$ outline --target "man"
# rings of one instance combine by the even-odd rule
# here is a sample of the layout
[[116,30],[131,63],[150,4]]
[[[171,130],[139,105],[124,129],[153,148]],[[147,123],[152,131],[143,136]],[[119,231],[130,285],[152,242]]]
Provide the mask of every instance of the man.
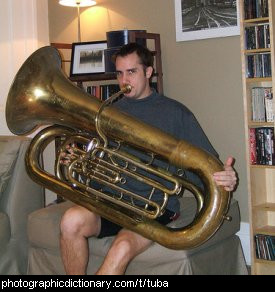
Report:
[[[117,102],[115,106],[147,123],[159,128],[175,136],[180,139],[184,139],[216,155],[215,151],[209,142],[192,113],[184,106],[178,102],[158,94],[150,88],[150,81],[153,71],[153,58],[150,51],[140,45],[133,43],[125,46],[116,54],[115,59],[117,78],[120,87],[128,83],[132,88],[131,93],[125,94],[124,98]],[[116,235],[114,240],[106,256],[102,265],[97,272],[98,275],[113,275],[124,274],[128,264],[132,259],[145,250],[151,245],[152,241],[119,226],[80,206],[74,206],[65,213],[61,221],[61,235],[60,242],[62,258],[65,268],[66,274],[85,274],[89,258],[89,253],[88,238],[92,236],[101,237]],[[233,158],[229,157],[224,166],[224,170],[213,175],[216,183],[224,187],[225,190],[231,191],[235,188],[237,179],[236,174],[232,167],[233,163]],[[171,196],[169,199],[166,212],[156,220],[165,225],[177,218],[179,210],[179,203],[176,196]],[[201,183],[195,175],[187,173],[187,178],[199,185]],[[156,193],[156,201],[159,197]],[[135,188],[134,183],[131,187]]]

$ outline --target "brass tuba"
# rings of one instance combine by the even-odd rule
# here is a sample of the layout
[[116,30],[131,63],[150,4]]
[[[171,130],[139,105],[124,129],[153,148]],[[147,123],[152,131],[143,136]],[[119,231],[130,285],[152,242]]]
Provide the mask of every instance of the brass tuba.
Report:
[[[140,121],[120,111],[109,105],[122,94],[132,89],[127,86],[104,103],[87,94],[68,80],[61,69],[61,59],[57,49],[48,46],[38,50],[29,57],[19,70],[10,89],[6,105],[6,119],[10,131],[18,136],[30,133],[39,126],[52,125],[39,132],[33,139],[26,155],[26,165],[28,173],[33,180],[63,197],[87,208],[106,218],[165,246],[172,249],[184,249],[196,247],[209,239],[218,229],[227,217],[230,200],[230,194],[217,186],[212,177],[213,172],[222,170],[223,166],[217,159],[206,152]],[[191,190],[198,202],[197,213],[193,221],[187,226],[174,229],[160,224],[154,219],[162,214],[167,204],[169,196],[179,196],[184,188]],[[57,137],[61,137],[62,144],[57,152],[55,174],[47,173],[40,164],[40,156],[50,142],[54,141]],[[156,160],[164,161],[181,169],[185,169],[196,173],[204,183],[204,193],[180,176],[170,173],[168,169],[155,164]],[[148,197],[145,198],[127,188],[128,177],[147,185],[149,190]],[[66,148],[66,144],[74,147],[74,157],[66,167],[60,163],[60,155]],[[157,203],[151,199],[157,190],[163,194],[163,199]],[[93,187],[95,181],[101,187]]]

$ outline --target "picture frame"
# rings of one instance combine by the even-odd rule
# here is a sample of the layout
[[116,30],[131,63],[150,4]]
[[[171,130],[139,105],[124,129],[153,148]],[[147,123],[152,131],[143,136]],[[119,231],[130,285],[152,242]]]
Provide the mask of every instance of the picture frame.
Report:
[[198,40],[205,39],[238,35],[240,35],[240,29],[239,0],[230,0],[232,1],[218,0],[212,1],[206,0],[174,0],[175,10],[176,40],[177,42],[184,41]]
[[72,46],[71,62],[70,73],[70,77],[75,77],[85,75],[90,75],[94,74],[105,73],[105,69],[104,50],[107,49],[107,41],[92,41],[94,42],[89,42],[73,43]]

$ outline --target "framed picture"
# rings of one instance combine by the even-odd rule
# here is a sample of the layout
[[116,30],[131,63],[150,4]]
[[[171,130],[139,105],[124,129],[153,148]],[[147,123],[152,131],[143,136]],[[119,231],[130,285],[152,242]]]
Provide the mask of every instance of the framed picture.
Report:
[[228,0],[230,1],[222,0],[174,0],[175,8],[176,34],[176,41],[186,41],[231,36],[240,34],[240,30],[238,2],[240,0]]
[[93,74],[104,73],[105,71],[104,51],[107,47],[107,41],[94,41],[96,42],[91,42],[73,43],[72,46],[71,64],[70,73],[70,77]]

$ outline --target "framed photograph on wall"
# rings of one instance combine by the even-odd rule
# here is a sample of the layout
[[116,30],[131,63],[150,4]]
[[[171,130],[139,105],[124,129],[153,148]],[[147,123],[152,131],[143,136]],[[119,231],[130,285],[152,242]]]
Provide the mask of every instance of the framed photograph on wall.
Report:
[[105,72],[104,50],[107,48],[107,41],[94,41],[96,42],[91,42],[73,43],[72,46],[71,64],[70,73],[70,77],[74,77],[84,75],[103,73]]
[[240,34],[240,30],[238,0],[174,0],[175,8],[176,34],[176,41],[186,41],[229,36],[238,35]]

